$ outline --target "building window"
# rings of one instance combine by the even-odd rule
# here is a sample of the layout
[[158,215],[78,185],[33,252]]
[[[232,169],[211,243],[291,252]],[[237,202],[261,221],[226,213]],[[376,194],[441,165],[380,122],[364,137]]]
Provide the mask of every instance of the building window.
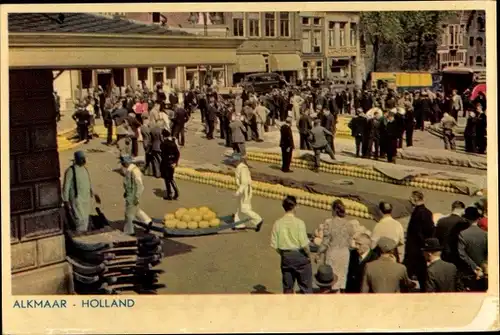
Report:
[[321,19],[319,18],[313,18],[313,25],[317,26],[321,25]]
[[477,23],[478,29],[480,32],[484,32],[485,30],[485,21],[483,17],[481,16],[480,15],[477,19]]
[[474,46],[474,39],[475,41],[474,37],[470,37],[469,40],[469,46],[472,47]]
[[170,79],[175,80],[176,78],[176,67],[167,67],[166,70],[166,75],[167,79]]
[[333,22],[329,22],[328,27],[328,43],[329,47],[334,47],[335,45],[335,23]]
[[155,23],[160,23],[161,19],[160,13],[158,12],[153,12],[152,15],[152,22]]
[[457,32],[458,38],[457,38],[459,47],[460,46],[463,46],[464,42],[464,38],[465,26],[463,25],[461,25],[456,27],[458,31]]
[[233,18],[233,35],[236,36],[240,36],[240,37],[244,36],[244,22],[243,18]]
[[455,32],[454,34],[455,29],[454,25],[451,25],[447,28],[449,29],[448,38],[448,43],[450,46],[454,46],[455,44]]
[[477,37],[479,38],[476,38],[476,44],[477,48],[479,48],[483,47],[483,39],[481,37]]
[[447,25],[442,25],[441,28],[442,28],[441,35],[441,46],[445,46],[447,43],[446,44],[447,39],[447,35],[446,33],[447,29]]
[[307,17],[303,17],[302,20],[302,24],[305,25],[310,25],[310,18]]
[[290,24],[289,13],[287,12],[280,12],[280,36],[283,37],[290,37]]
[[316,64],[316,78],[321,79],[322,79],[323,75],[323,68],[322,63],[321,61],[317,61]]
[[474,66],[474,60],[473,56],[470,56],[469,59],[469,64],[470,66]]
[[483,66],[483,62],[482,57],[478,56],[476,58],[476,66]]
[[275,16],[274,12],[270,13],[265,13],[265,36],[268,37],[274,37],[276,36],[275,31]]
[[350,26],[350,46],[356,46],[357,44],[357,40],[356,42],[357,36],[356,25],[355,23],[351,23]]
[[153,78],[155,83],[164,83],[164,68],[153,68]]
[[308,62],[303,62],[303,79],[309,79],[309,66]]
[[302,52],[305,53],[311,53],[311,32],[309,31],[303,31],[302,34]]
[[312,52],[315,53],[320,53],[322,48],[321,47],[322,43],[321,42],[321,31],[314,31],[313,36],[313,41]]
[[252,37],[259,37],[260,35],[260,13],[250,13],[248,14],[249,26],[249,36]]
[[341,47],[345,46],[346,41],[345,30],[346,23],[340,23],[340,45]]

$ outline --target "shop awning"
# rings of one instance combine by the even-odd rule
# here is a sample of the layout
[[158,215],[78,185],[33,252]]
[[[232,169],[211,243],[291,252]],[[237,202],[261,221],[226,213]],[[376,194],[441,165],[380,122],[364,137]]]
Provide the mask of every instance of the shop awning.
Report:
[[270,56],[270,63],[271,71],[300,71],[302,68],[302,62],[300,56],[297,54],[275,54]]
[[266,71],[265,61],[263,56],[259,54],[260,55],[237,55],[237,67],[236,72],[239,73],[263,72],[267,72]]

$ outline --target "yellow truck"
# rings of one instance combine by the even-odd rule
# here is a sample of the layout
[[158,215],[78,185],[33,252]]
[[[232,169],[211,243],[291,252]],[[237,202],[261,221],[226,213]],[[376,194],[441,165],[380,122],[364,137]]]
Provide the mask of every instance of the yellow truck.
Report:
[[432,74],[427,72],[371,72],[367,85],[371,89],[379,89],[385,87],[396,90],[411,90],[425,88],[429,88],[433,86]]

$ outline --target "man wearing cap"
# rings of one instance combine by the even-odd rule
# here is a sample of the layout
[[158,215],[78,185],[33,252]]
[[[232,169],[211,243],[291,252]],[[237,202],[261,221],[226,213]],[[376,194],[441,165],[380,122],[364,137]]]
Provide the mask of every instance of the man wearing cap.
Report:
[[422,249],[427,262],[427,279],[425,292],[429,293],[434,292],[438,293],[443,292],[457,292],[457,269],[454,264],[446,262],[441,259],[441,254],[442,248],[437,238],[430,238],[425,240],[424,246]]
[[394,254],[394,250],[397,246],[397,242],[385,237],[381,237],[378,242],[377,245],[381,253],[380,258],[367,264],[364,272],[361,291],[363,293],[398,293],[403,290],[415,288],[417,285],[415,282],[410,280],[405,266],[397,262]]
[[381,237],[386,237],[397,242],[398,258],[398,262],[402,262],[404,258],[404,249],[405,239],[404,230],[400,222],[399,222],[392,217],[392,211],[393,209],[391,204],[386,202],[381,202],[379,205],[379,209],[383,215],[383,216],[375,226],[372,232],[372,239],[373,243],[372,247],[374,248]]
[[[252,210],[251,200],[252,198],[252,181],[250,171],[245,162],[245,159],[239,153],[232,156],[233,163],[235,167],[235,180],[237,187],[235,195],[239,200],[239,205],[234,217],[235,222],[239,222],[240,220],[248,218],[248,222],[251,227],[255,229],[256,232],[259,232],[263,223],[263,219],[259,214]],[[247,225],[243,223],[234,227],[237,229],[246,229]]]
[[125,220],[124,233],[131,235],[135,235],[134,225],[133,221],[137,218],[150,227],[152,224],[152,219],[143,211],[139,207],[140,198],[144,190],[144,187],[142,179],[142,174],[139,168],[134,164],[131,156],[120,156],[120,162],[124,170],[124,184],[125,212]]
[[100,200],[99,196],[93,193],[89,172],[85,166],[86,164],[86,159],[83,151],[78,151],[74,153],[74,161],[72,165],[68,167],[65,173],[63,185],[62,197],[64,205],[75,225],[76,231],[81,232],[87,231],[89,226],[89,220],[92,204],[92,198],[95,197],[96,202],[100,205]]
[[483,264],[487,262],[488,258],[488,244],[487,240],[488,234],[478,226],[478,222],[481,217],[480,213],[476,207],[467,207],[463,218],[470,222],[470,227],[464,230],[459,234],[458,245],[458,252],[461,262],[459,270],[462,274],[465,286],[472,291],[478,291],[477,286],[478,281],[485,275],[482,268]]
[[292,118],[288,117],[285,122],[280,128],[280,145],[282,156],[282,166],[281,170],[286,173],[292,172],[290,169],[290,164],[291,164],[294,147],[294,142],[293,135],[291,127],[292,122]]
[[304,221],[296,217],[294,212],[297,204],[295,196],[287,196],[283,201],[282,206],[285,211],[285,215],[274,223],[271,235],[271,247],[276,250],[281,257],[281,269],[282,275],[283,293],[293,293],[295,282],[297,282],[301,293],[312,293],[312,267],[309,246],[310,242],[308,238]]

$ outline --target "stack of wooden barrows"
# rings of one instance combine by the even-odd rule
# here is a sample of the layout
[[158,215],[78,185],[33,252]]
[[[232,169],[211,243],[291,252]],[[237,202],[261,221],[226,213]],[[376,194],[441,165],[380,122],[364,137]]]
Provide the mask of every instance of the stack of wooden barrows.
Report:
[[158,275],[164,271],[154,268],[160,264],[163,257],[162,246],[163,242],[158,236],[147,234],[140,237],[132,237],[109,227],[98,230],[79,234],[71,233],[67,234],[67,260],[72,265],[73,271],[74,289],[76,294],[156,294],[158,289],[166,286],[158,283]]

